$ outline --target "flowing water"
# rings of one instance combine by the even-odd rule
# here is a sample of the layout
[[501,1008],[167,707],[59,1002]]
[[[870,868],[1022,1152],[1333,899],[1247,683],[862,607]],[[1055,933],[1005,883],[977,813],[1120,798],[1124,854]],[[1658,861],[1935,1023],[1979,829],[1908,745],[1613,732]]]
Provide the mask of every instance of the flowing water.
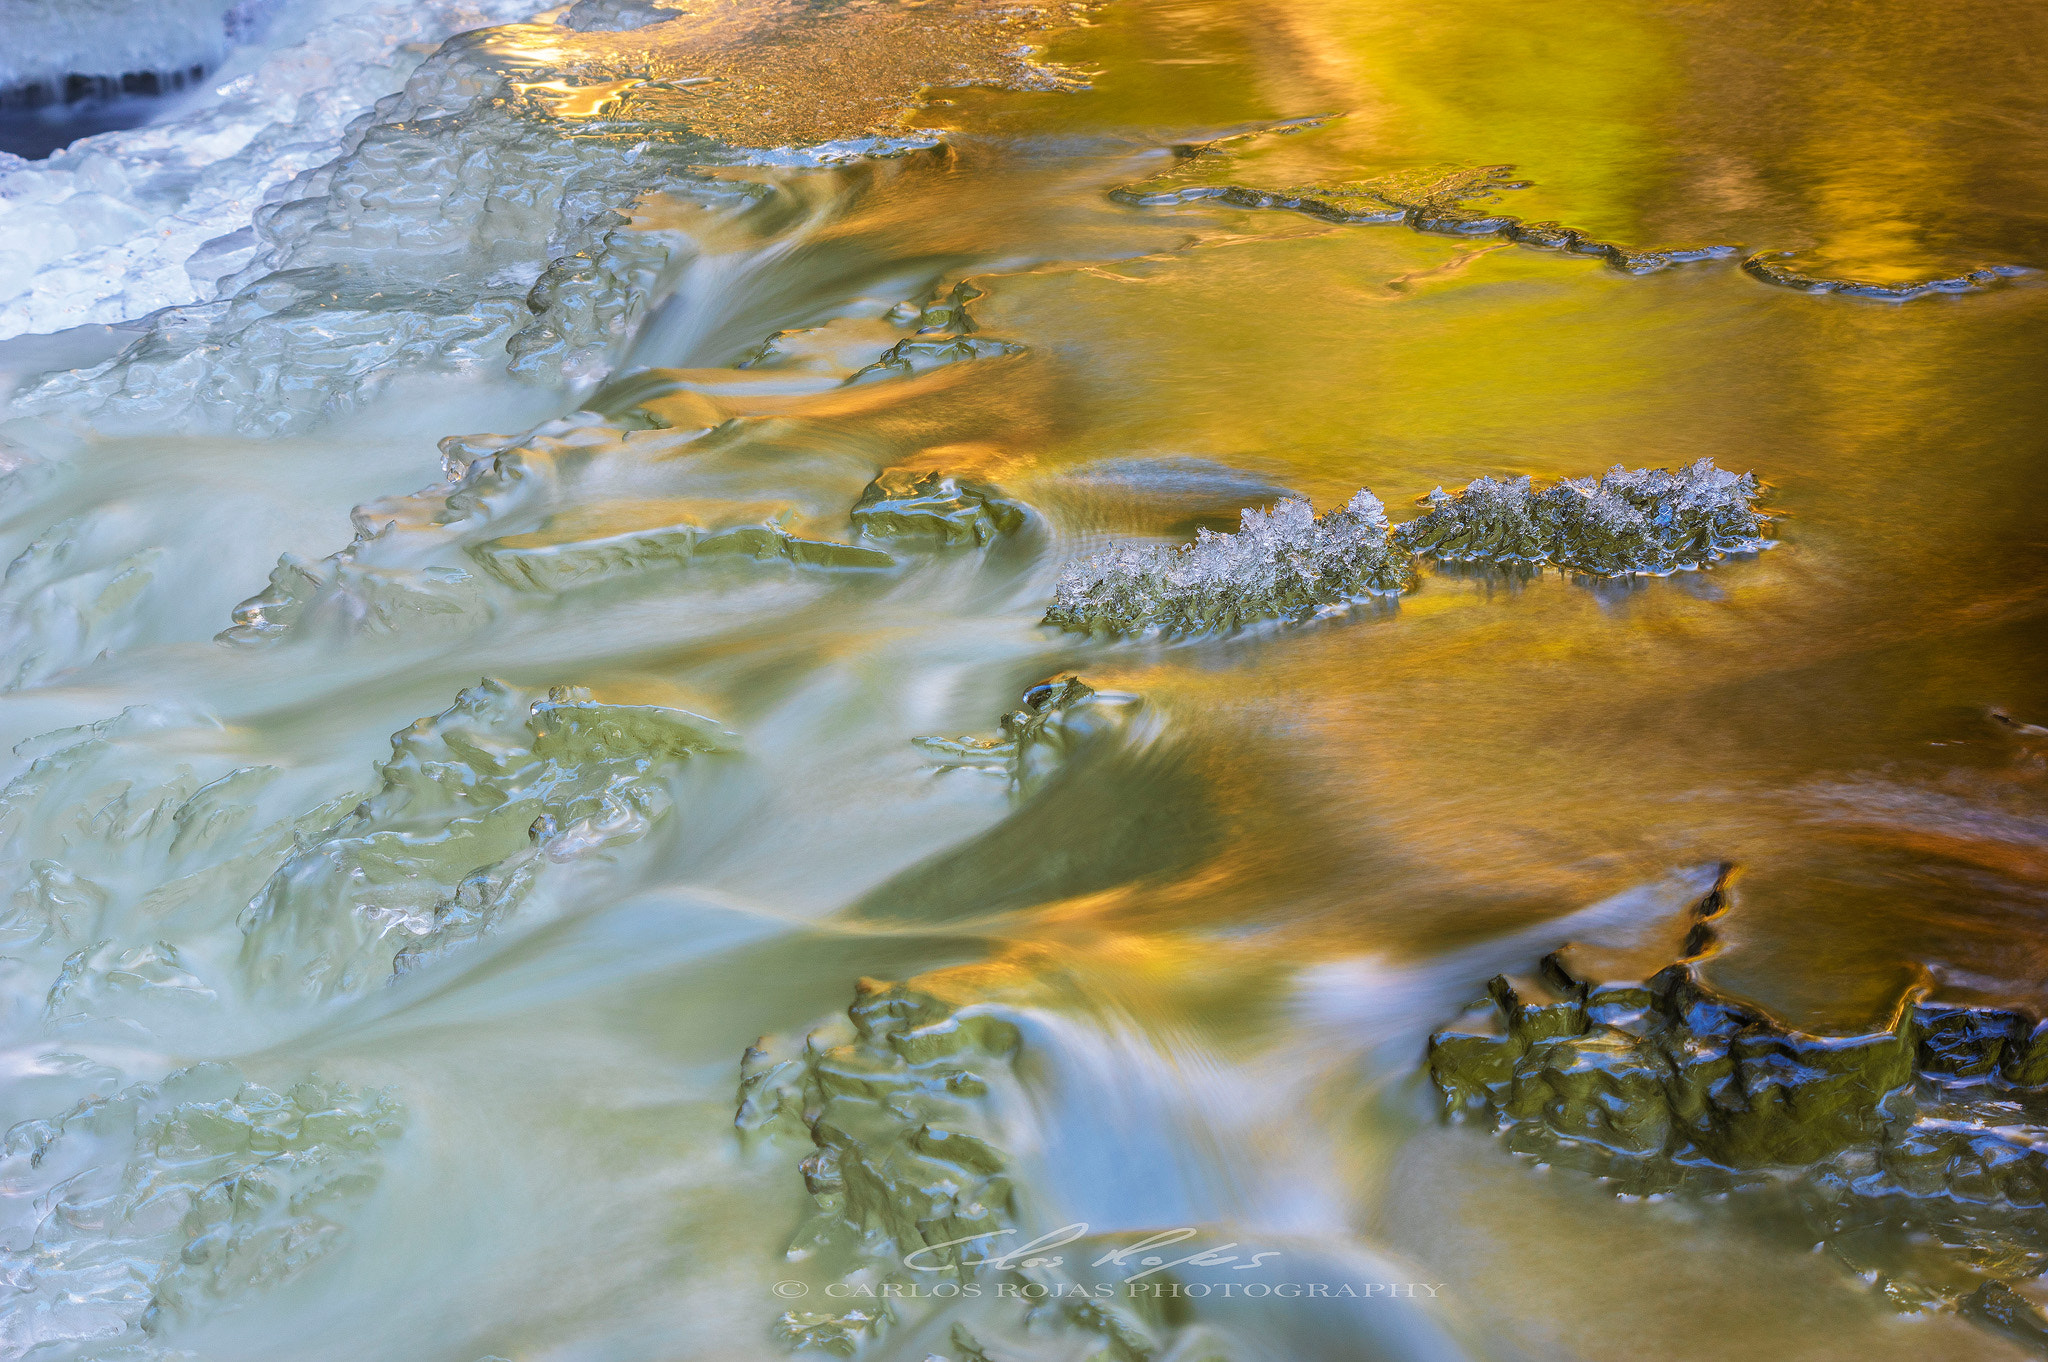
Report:
[[[540,17],[508,4],[283,5],[195,111],[0,172],[0,372],[14,393],[0,449],[0,733],[16,752],[1,797],[0,1347],[41,1358],[541,1359],[1251,1359],[2022,1358],[2029,1345],[1818,1235],[1765,1193],[1637,1193],[1439,1117],[1425,1044],[1497,975],[1573,940],[1638,950],[1643,975],[1693,949],[1663,943],[1721,883],[1705,979],[1791,1028],[1834,1035],[1883,1025],[1903,994],[2037,1011],[2048,1005],[2048,493],[2040,476],[2048,368],[2048,20],[2024,7],[1880,0],[1774,10],[1702,0],[1582,7],[1363,0],[1146,0],[1028,9],[953,0],[587,0]],[[1115,543],[1178,544],[1293,496],[1332,512],[1365,486],[1403,523],[1434,488],[1692,464],[1756,474],[1769,543],[1652,575],[1422,560],[1404,583],[1225,629],[1086,633],[1042,624],[1065,566]],[[2032,1274],[1977,1246],[1970,1271],[2048,1300]]]

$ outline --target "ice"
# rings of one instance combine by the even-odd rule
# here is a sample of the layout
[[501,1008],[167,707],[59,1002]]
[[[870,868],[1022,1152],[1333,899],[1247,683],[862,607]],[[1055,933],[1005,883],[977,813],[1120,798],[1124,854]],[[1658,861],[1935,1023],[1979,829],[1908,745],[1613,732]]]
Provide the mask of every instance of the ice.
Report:
[[559,18],[558,23],[577,31],[629,31],[681,17],[677,9],[654,0],[577,0]]
[[1525,476],[1501,481],[1482,476],[1454,497],[1437,488],[1428,498],[1430,510],[1423,518],[1403,524],[1396,532],[1396,541],[1403,547],[1449,561],[1534,562],[1546,557],[1542,534],[1531,514],[1531,479]]
[[1140,697],[1122,692],[1098,692],[1070,672],[1033,685],[1024,692],[1022,707],[1001,717],[998,736],[921,737],[912,741],[932,758],[938,771],[973,770],[1004,776],[1012,792],[1022,795],[1036,792],[1081,748],[1128,729],[1142,708]]
[[[534,0],[317,0],[293,12],[295,39],[266,52],[251,51],[217,72],[207,92],[167,122],[91,137],[38,163],[0,156],[0,338],[140,318],[161,308],[211,298],[217,281],[246,263],[256,247],[251,216],[296,177],[336,158],[353,121],[403,86],[430,46],[456,32],[526,17]],[[210,12],[214,52],[220,49],[223,5],[189,2],[161,8]],[[0,16],[12,46],[17,31]]]
[[1392,546],[1382,502],[1363,488],[1342,508],[1317,519],[1307,501],[1283,499],[1269,512],[1246,508],[1235,535],[1202,530],[1192,545],[1144,547],[1124,544],[1067,567],[1045,622],[1084,632],[1135,633],[1155,628],[1171,635],[1229,628],[1265,618],[1304,616],[1326,606],[1404,590],[1410,576],[1407,555]]
[[637,841],[671,809],[663,772],[690,755],[729,747],[733,736],[698,715],[660,707],[592,703],[588,692],[561,686],[536,699],[489,679],[461,693],[452,707],[393,735],[391,758],[379,766],[375,792],[334,824],[305,837],[245,910],[243,964],[257,987],[324,997],[400,974],[483,936],[531,895],[550,867]]
[[[445,42],[397,94],[345,128],[341,119],[376,98],[367,88],[332,117],[295,115],[334,134],[316,145],[274,146],[228,119],[216,153],[241,166],[295,154],[296,177],[202,172],[198,200],[141,202],[145,142],[91,142],[69,150],[18,190],[0,183],[4,201],[39,242],[0,260],[0,295],[22,294],[18,326],[50,330],[172,303],[130,349],[96,369],[53,379],[16,401],[16,409],[120,431],[177,427],[271,434],[304,429],[368,401],[394,373],[502,365],[536,380],[594,381],[667,255],[659,242],[626,230],[625,211],[650,190],[704,180],[707,166],[817,164],[929,144],[928,135],[878,136],[874,130],[935,84],[1059,85],[1014,42],[1023,11],[958,0],[945,27],[896,9],[724,11],[700,24],[663,24],[626,36],[532,23],[503,26]],[[63,202],[87,190],[105,193],[164,223],[156,234],[105,227],[65,241]],[[396,72],[389,14],[376,9],[335,21],[336,35],[356,20],[378,31],[361,86],[385,86]],[[203,127],[164,126],[165,154],[205,137]],[[289,52],[220,88],[257,87]],[[516,17],[496,9],[462,11],[478,22]],[[306,73],[280,70],[286,89],[302,88]],[[183,223],[202,208],[205,230],[185,232]]]
[[1729,553],[1756,551],[1768,546],[1767,521],[1754,507],[1760,489],[1753,474],[1733,474],[1704,459],[1676,472],[1660,469],[1626,470],[1618,465],[1601,479],[1565,479],[1537,494],[1527,476],[1501,481],[1481,477],[1455,496],[1439,488],[1430,495],[1426,514],[1397,528],[1394,541],[1404,549],[1445,561],[1548,564],[1587,575],[1660,574],[1700,567]]
[[1477,479],[1456,495],[1435,489],[1424,515],[1389,531],[1382,503],[1364,488],[1340,511],[1315,519],[1307,502],[1283,499],[1269,513],[1246,508],[1236,535],[1201,530],[1191,546],[1118,545],[1066,568],[1044,622],[1083,632],[1184,634],[1233,627],[1264,618],[1305,616],[1322,607],[1377,594],[1399,594],[1413,579],[1413,554],[1448,562],[1547,564],[1582,575],[1662,574],[1698,568],[1728,554],[1768,548],[1768,520],[1754,508],[1760,487],[1753,474],[1732,474],[1704,459],[1678,471],[1615,468],[1599,479],[1565,479],[1537,494],[1529,478]]
[[13,1357],[40,1347],[103,1341],[200,1315],[244,1291],[291,1281],[346,1238],[337,1216],[371,1196],[381,1178],[381,1151],[402,1133],[403,1112],[390,1095],[308,1079],[281,1093],[245,1082],[227,1065],[199,1064],[163,1079],[86,1100],[58,1118],[22,1121],[8,1130],[0,1161],[10,1193],[6,1241],[21,1247],[0,1249],[0,1348]]

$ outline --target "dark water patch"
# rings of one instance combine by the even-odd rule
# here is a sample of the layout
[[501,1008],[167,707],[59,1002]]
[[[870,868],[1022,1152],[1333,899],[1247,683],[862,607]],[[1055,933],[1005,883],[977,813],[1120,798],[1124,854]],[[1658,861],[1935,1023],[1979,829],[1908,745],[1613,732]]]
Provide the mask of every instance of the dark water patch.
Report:
[[61,78],[0,88],[0,152],[32,160],[43,159],[84,137],[141,126],[165,113],[171,98],[198,87],[210,70],[204,63],[175,69],[134,71],[118,75],[69,74]]

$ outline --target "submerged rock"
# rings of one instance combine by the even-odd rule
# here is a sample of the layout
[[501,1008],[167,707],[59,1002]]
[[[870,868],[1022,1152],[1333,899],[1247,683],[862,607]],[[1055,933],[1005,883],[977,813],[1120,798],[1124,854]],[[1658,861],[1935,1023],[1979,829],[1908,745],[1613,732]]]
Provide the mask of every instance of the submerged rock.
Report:
[[1397,546],[1445,561],[1543,564],[1592,575],[1655,574],[1698,568],[1730,553],[1756,551],[1768,546],[1768,522],[1754,507],[1760,489],[1753,474],[1733,474],[1704,459],[1680,470],[1615,468],[1599,479],[1565,479],[1537,494],[1527,476],[1505,480],[1480,478],[1455,495],[1437,489],[1427,498],[1428,512],[1394,531]]
[[1170,635],[1231,628],[1263,619],[1304,617],[1326,607],[1405,590],[1413,580],[1407,554],[1392,544],[1382,502],[1362,488],[1344,507],[1317,518],[1306,501],[1282,500],[1269,512],[1246,508],[1236,534],[1219,534],[1203,529],[1192,545],[1144,547],[1121,544],[1066,568],[1044,622],[1083,633],[1136,633],[1154,629]]
[[1727,905],[1719,887],[1694,908],[1681,959],[1645,979],[1609,954],[1572,945],[1546,956],[1531,977],[1494,977],[1485,1000],[1429,1039],[1428,1070],[1448,1116],[1487,1118],[1514,1152],[1602,1176],[1627,1193],[1727,1194],[1788,1199],[1809,1233],[1903,1309],[1960,1307],[2019,1336],[2048,1327],[2006,1284],[2048,1271],[2048,1024],[2022,1012],[1931,1001],[1923,987],[1907,992],[1882,1026],[1858,1034],[1805,1033],[1706,982],[1699,965],[1716,947],[1713,923]]

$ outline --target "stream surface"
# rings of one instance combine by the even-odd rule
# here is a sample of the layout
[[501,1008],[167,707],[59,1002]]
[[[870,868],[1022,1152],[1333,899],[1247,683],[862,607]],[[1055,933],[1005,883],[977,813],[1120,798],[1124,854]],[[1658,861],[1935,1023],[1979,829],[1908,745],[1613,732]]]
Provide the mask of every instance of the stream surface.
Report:
[[[1712,986],[1815,1033],[1881,1027],[1907,988],[1979,1005],[2048,1009],[2048,532],[2048,10],[1982,3],[1524,5],[1393,0],[1118,0],[1101,6],[589,0],[540,21],[506,4],[283,7],[199,111],[0,170],[0,393],[0,750],[0,1286],[0,1352],[37,1358],[671,1362],[842,1355],[910,1362],[2025,1358],[2039,1354],[1938,1302],[1909,1308],[1793,1221],[1740,1197],[1633,1196],[1440,1117],[1424,1047],[1488,982],[1571,940],[1627,945],[1665,931],[1726,876]],[[1113,543],[1181,543],[1292,496],[1328,512],[1367,486],[1401,523],[1434,488],[1692,464],[1756,474],[1772,546],[1656,577],[1425,562],[1410,591],[1198,636],[1092,636],[1041,624],[1064,567]],[[853,508],[927,474],[953,479],[959,533],[894,536]],[[1069,673],[1095,696],[1019,711],[1029,687]],[[1605,256],[1514,239],[1529,222],[1575,228]]]

